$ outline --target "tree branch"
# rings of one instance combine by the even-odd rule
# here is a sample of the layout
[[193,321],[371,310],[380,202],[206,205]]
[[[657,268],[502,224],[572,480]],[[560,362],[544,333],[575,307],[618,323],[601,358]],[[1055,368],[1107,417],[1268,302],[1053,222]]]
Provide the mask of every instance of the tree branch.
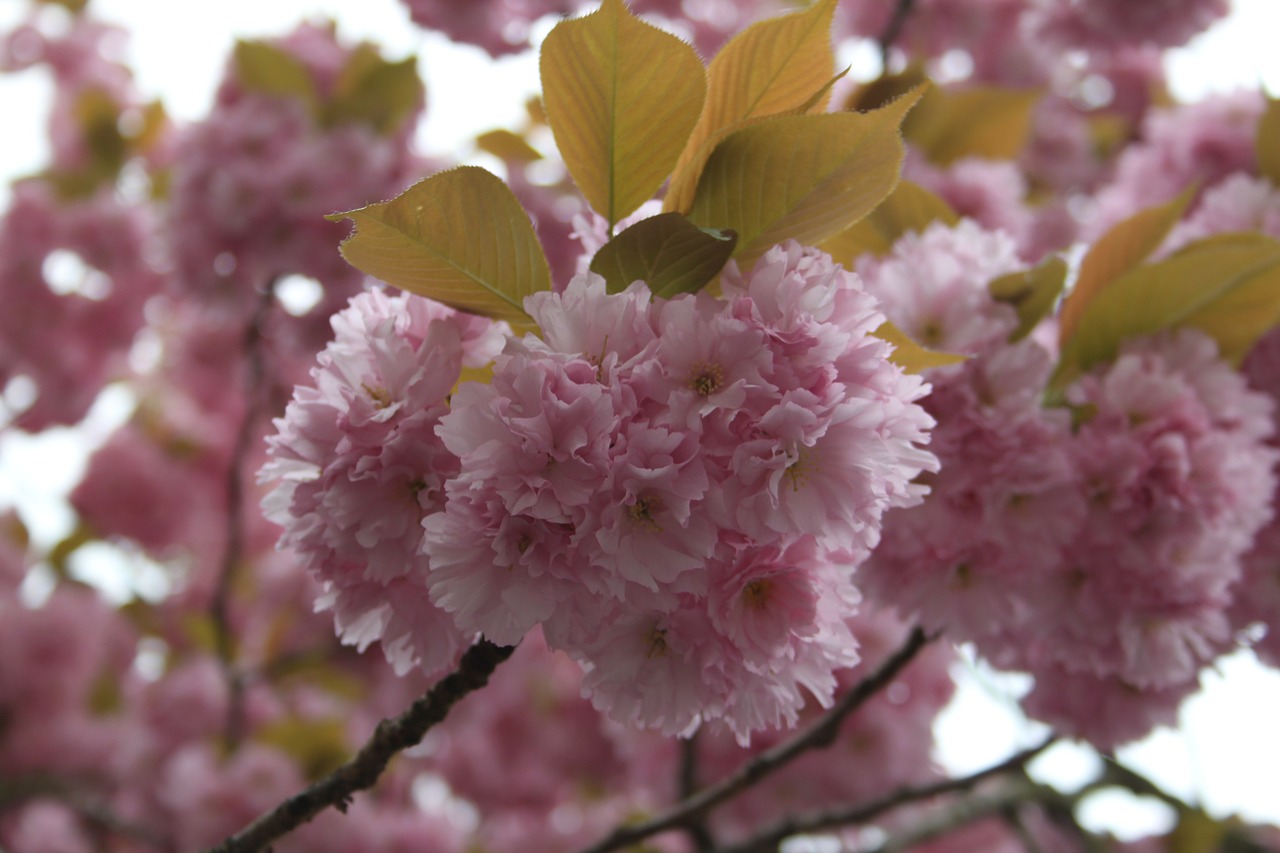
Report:
[[698,821],[714,807],[757,783],[804,752],[829,745],[834,741],[844,719],[895,678],[898,674],[931,639],[920,629],[916,627],[902,647],[882,663],[876,671],[862,680],[815,723],[792,738],[758,755],[729,777],[685,799],[670,810],[641,823],[618,827],[608,836],[581,853],[604,853],[626,847],[658,833],[678,827],[687,827]]
[[49,800],[60,804],[76,814],[89,825],[105,832],[145,844],[157,850],[173,850],[172,845],[148,827],[123,818],[110,809],[108,805],[73,783],[50,776],[35,775],[0,781],[0,812],[37,800]]
[[992,792],[974,795],[954,801],[945,807],[921,816],[906,831],[892,837],[867,853],[899,853],[960,828],[984,819],[1014,810],[1021,806],[1044,799],[1052,800],[1062,797],[1055,790],[1021,777]]
[[230,619],[230,598],[237,567],[243,555],[244,525],[243,519],[244,489],[242,469],[260,412],[265,365],[262,350],[261,326],[274,301],[276,280],[272,278],[264,289],[243,333],[242,349],[245,354],[244,411],[235,436],[225,475],[226,541],[209,607],[217,655],[228,685],[228,716],[225,733],[228,744],[234,746],[242,737],[244,725],[243,714],[245,679],[236,666],[234,634]]
[[879,799],[865,803],[801,815],[788,816],[754,836],[734,846],[722,849],[719,853],[757,853],[775,850],[784,839],[794,835],[811,833],[838,827],[862,824],[901,806],[949,793],[965,791],[990,778],[1021,769],[1033,758],[1057,741],[1057,735],[1052,735],[1038,744],[1019,752],[996,764],[966,776],[949,779],[926,785],[904,787]]
[[900,35],[913,9],[915,0],[896,0],[892,14],[878,40],[882,65],[882,74],[888,74],[889,68],[889,52],[893,44]]
[[514,647],[497,645],[481,639],[464,654],[457,669],[440,681],[399,716],[379,723],[370,739],[351,760],[329,775],[260,817],[241,831],[205,853],[253,853],[264,849],[274,840],[305,823],[331,805],[345,812],[354,792],[372,787],[393,757],[400,752],[417,744],[431,727],[443,720],[453,705],[470,693],[484,686],[497,666],[512,654]]
[[[678,772],[678,797],[682,801],[692,796],[698,790],[697,771],[698,760],[697,739],[698,733],[694,732],[690,737],[679,741],[680,757]],[[696,853],[706,853],[715,849],[715,841],[706,825],[701,821],[694,821],[686,828],[695,846]]]

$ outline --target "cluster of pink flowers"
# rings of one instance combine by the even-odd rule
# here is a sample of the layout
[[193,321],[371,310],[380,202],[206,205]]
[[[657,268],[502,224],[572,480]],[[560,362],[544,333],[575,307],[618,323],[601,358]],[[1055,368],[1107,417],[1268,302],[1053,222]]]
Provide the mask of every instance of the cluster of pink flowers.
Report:
[[421,556],[422,516],[443,504],[445,482],[457,473],[458,462],[435,437],[435,430],[448,408],[446,400],[464,365],[474,368],[488,363],[501,347],[502,327],[412,295],[389,296],[377,289],[356,296],[350,307],[333,318],[335,338],[320,355],[313,373],[314,387],[299,387],[270,443],[274,461],[262,471],[264,479],[281,481],[265,502],[268,516],[287,528],[281,543],[296,552],[327,589],[325,604],[334,610],[340,635],[362,648],[378,639],[389,661],[402,673],[415,666],[434,673],[452,664],[462,639],[449,619],[432,606],[425,592],[425,562]]
[[[956,638],[970,640],[997,665],[1041,675],[1026,702],[1027,710],[1103,747],[1138,737],[1169,717],[1194,686],[1201,668],[1236,645],[1227,611],[1254,535],[1270,518],[1277,453],[1266,443],[1273,430],[1271,402],[1222,361],[1211,339],[1191,329],[1130,343],[1114,362],[1090,373],[1066,389],[1066,407],[1043,406],[1052,359],[1036,341],[1005,342],[1014,325],[1012,310],[991,300],[985,285],[1001,268],[998,240],[968,235],[948,249],[936,225],[924,237],[901,240],[891,257],[867,269],[872,289],[887,294],[887,314],[924,339],[977,356],[962,366],[929,370],[934,390],[924,404],[938,421],[933,446],[943,465],[923,506],[890,514],[881,546],[859,573],[859,582],[874,599],[891,603]],[[963,278],[953,272],[986,246],[986,274]],[[904,285],[903,269],[913,269],[913,289]]]
[[269,504],[286,537],[331,589],[341,631],[354,643],[381,639],[390,658],[432,669],[450,662],[460,636],[480,633],[497,643],[516,643],[535,626],[582,663],[593,702],[617,719],[677,734],[704,720],[722,719],[743,739],[752,730],[794,722],[806,689],[827,703],[835,686],[833,670],[857,662],[855,646],[844,622],[858,600],[848,571],[875,547],[884,511],[917,502],[923,491],[911,481],[936,461],[922,446],[932,421],[915,402],[927,386],[888,361],[889,346],[871,334],[884,319],[856,279],[819,252],[791,244],[772,249],[749,275],[726,273],[723,300],[706,294],[654,300],[643,283],[612,295],[594,274],[576,276],[563,292],[532,295],[527,305],[544,336],[508,340],[489,384],[465,383],[443,404],[466,355],[481,363],[492,354],[490,325],[467,338],[458,316],[411,297],[361,296],[335,323],[337,338],[321,357],[314,388],[300,388],[271,444],[276,459],[264,476],[284,479]]
[[[175,142],[171,162],[168,241],[178,287],[208,301],[252,308],[259,290],[275,277],[296,273],[316,278],[325,285],[324,297],[312,312],[320,324],[358,291],[363,278],[333,251],[343,234],[343,226],[323,220],[327,214],[377,201],[398,193],[427,166],[407,145],[421,106],[386,135],[364,122],[345,121],[323,126],[305,98],[270,94],[247,87],[238,77],[233,63],[218,91],[215,106],[206,120],[184,129]],[[356,50],[339,43],[333,28],[306,24],[272,44],[297,59],[306,69],[321,101],[329,96],[339,72]]]
[[1143,209],[1170,201],[1186,188],[1195,185],[1207,190],[1234,173],[1254,171],[1256,129],[1265,101],[1258,93],[1241,91],[1230,95],[1216,96],[1195,104],[1153,109],[1143,123],[1141,141],[1124,149],[1116,161],[1113,178],[1096,196],[1097,213],[1089,218],[1085,236],[1094,240],[1117,223]]

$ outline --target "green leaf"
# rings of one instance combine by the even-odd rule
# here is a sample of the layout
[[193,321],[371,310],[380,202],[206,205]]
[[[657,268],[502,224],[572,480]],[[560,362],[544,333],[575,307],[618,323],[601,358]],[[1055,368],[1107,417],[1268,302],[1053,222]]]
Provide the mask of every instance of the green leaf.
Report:
[[115,181],[130,152],[129,140],[121,133],[121,107],[110,93],[97,87],[88,87],[77,94],[72,106],[72,114],[83,145],[89,155],[75,167],[49,170],[42,173],[63,199],[78,199],[91,195],[104,185]]
[[894,349],[888,360],[910,372],[917,373],[930,368],[950,365],[965,361],[969,356],[927,349],[910,338],[907,334],[894,324],[886,321],[872,334],[893,345]]
[[249,40],[238,40],[234,46],[233,63],[236,77],[246,90],[281,97],[299,100],[314,112],[320,102],[316,85],[308,68],[289,52],[263,41]]
[[848,227],[875,208],[896,185],[904,152],[898,126],[918,95],[909,95],[873,113],[836,113],[772,118],[729,135],[715,150],[703,170],[689,218],[700,226],[733,230],[740,236],[736,254],[745,269],[769,248],[790,238],[812,246]]
[[1080,270],[1070,293],[1064,301],[1059,317],[1060,343],[1072,337],[1087,306],[1119,277],[1146,259],[1162,242],[1183,214],[1195,191],[1193,186],[1171,202],[1144,210],[1118,224],[1100,238],[1090,250],[1081,263]]
[[543,155],[524,137],[511,131],[503,129],[497,129],[480,134],[476,139],[476,145],[478,149],[494,156],[506,163],[523,165],[543,159]]
[[550,288],[549,268],[528,216],[504,182],[480,167],[464,166],[436,174],[412,186],[394,199],[326,217],[331,220],[351,219],[357,228],[341,245],[342,256],[355,267],[394,286],[440,301],[458,309],[527,326],[531,321],[523,309],[524,296]]
[[1201,329],[1216,340],[1223,358],[1237,365],[1261,336],[1280,323],[1280,242],[1255,234],[1227,234],[1194,243],[1169,259],[1131,269],[1087,305],[1075,334],[1065,342],[1057,374],[1050,386],[1060,389],[1093,365],[1113,361],[1123,342],[1172,328],[1191,327]]
[[1280,100],[1268,97],[1265,110],[1258,123],[1256,135],[1256,154],[1258,173],[1269,180],[1274,185],[1280,188]]
[[610,293],[620,292],[637,280],[645,280],[654,296],[670,297],[680,293],[695,292],[716,277],[732,254],[737,241],[736,235],[730,232],[699,228],[679,213],[665,213],[641,221],[623,231],[600,249],[591,262],[590,269],[605,278]]
[[689,211],[703,167],[720,138],[746,126],[754,119],[824,108],[835,76],[830,31],[836,0],[821,0],[805,10],[757,22],[731,39],[714,57],[707,70],[708,85],[706,103],[678,163],[664,203],[664,210]]
[[88,0],[37,0],[37,2],[47,5],[52,5],[61,6],[75,14],[83,12],[87,5]]
[[908,181],[900,181],[890,195],[866,217],[822,243],[820,247],[845,267],[852,268],[858,257],[865,253],[881,256],[888,254],[897,240],[909,232],[923,232],[931,223],[940,222],[953,227],[961,218],[943,199],[923,187]]
[[670,173],[698,119],[706,92],[705,70],[693,47],[633,16],[621,0],[604,0],[600,9],[584,17],[559,23],[544,41],[540,57],[543,103],[557,145],[572,177],[591,206],[612,224],[653,196]]
[[1041,95],[1036,91],[977,86],[951,91],[933,85],[903,125],[904,136],[919,148],[931,162],[948,165],[964,157],[1004,160],[1015,159],[1025,144],[1030,126],[1031,112]]
[[1010,337],[1010,342],[1016,342],[1026,337],[1053,308],[1064,287],[1068,269],[1066,262],[1052,255],[1031,269],[1002,276],[989,283],[989,291],[995,300],[1011,305],[1018,312],[1019,324]]
[[255,733],[254,740],[276,748],[296,761],[307,780],[315,780],[327,775],[345,763],[351,754],[346,735],[346,720],[335,717],[331,718],[311,719],[295,716],[282,718],[263,727]]
[[364,123],[385,136],[396,132],[423,102],[424,87],[417,70],[416,58],[410,57],[398,62],[385,61],[374,46],[364,43],[355,48],[338,76],[333,93],[322,111],[322,124],[329,126],[346,123]]

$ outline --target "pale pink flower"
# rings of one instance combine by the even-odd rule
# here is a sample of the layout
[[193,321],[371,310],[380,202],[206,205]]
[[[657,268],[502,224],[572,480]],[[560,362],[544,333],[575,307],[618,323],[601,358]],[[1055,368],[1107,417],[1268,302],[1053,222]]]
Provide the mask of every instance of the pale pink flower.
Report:
[[1004,233],[986,230],[968,219],[951,228],[935,222],[922,233],[908,233],[895,243],[893,253],[881,259],[864,258],[859,261],[859,273],[867,282],[867,289],[883,301],[885,315],[909,336],[925,346],[947,352],[974,354],[985,352],[1003,344],[1016,326],[1017,318],[1013,307],[991,299],[988,286],[993,279],[1024,268],[1012,239]]
[[805,690],[827,702],[834,688],[833,669],[857,661],[844,621],[856,603],[847,572],[874,544],[884,510],[919,500],[915,475],[936,465],[923,447],[931,421],[915,402],[927,387],[888,362],[889,345],[868,335],[883,319],[856,279],[819,252],[790,244],[770,250],[750,275],[727,271],[724,300],[705,293],[653,301],[642,282],[611,296],[598,276],[580,275],[561,293],[540,293],[527,301],[545,336],[509,341],[488,386],[462,385],[436,432],[462,466],[446,486],[445,510],[425,520],[431,596],[463,628],[509,644],[540,623],[549,643],[582,661],[592,702],[616,720],[677,733],[719,719],[744,740],[758,728],[794,723]]
[[334,610],[341,637],[363,649],[377,638],[398,672],[416,665],[430,672],[448,665],[462,642],[450,618],[431,604],[422,577],[428,566],[421,553],[423,519],[443,508],[446,481],[458,471],[458,462],[435,433],[464,361],[478,362],[488,355],[495,342],[490,322],[471,318],[412,295],[389,296],[373,290],[355,298],[349,308],[334,318],[335,339],[321,354],[313,375],[314,387],[300,386],[269,443],[272,458],[260,478],[279,482],[263,503],[269,517],[286,527],[280,543],[301,556],[311,572],[330,589],[320,603]]

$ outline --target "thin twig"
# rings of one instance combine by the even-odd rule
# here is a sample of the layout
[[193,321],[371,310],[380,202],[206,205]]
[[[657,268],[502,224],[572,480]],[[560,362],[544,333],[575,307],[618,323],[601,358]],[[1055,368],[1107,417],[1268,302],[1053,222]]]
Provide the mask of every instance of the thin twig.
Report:
[[1018,807],[1012,807],[1002,814],[1002,818],[1017,837],[1025,853],[1045,853],[1044,849],[1034,836],[1026,822],[1024,813]]
[[45,799],[61,804],[76,814],[88,824],[102,831],[142,843],[159,850],[172,850],[173,846],[148,827],[123,818],[102,802],[72,783],[52,777],[40,775],[23,777],[0,783],[0,813],[11,807],[22,805],[29,801]]
[[757,756],[729,777],[687,798],[669,810],[641,823],[617,827],[611,834],[581,853],[603,853],[623,848],[670,829],[689,826],[703,818],[712,808],[755,784],[805,752],[831,744],[836,738],[841,724],[845,718],[893,680],[898,674],[931,639],[917,627],[901,648],[883,662],[877,670],[862,680],[815,723],[792,738]]
[[260,412],[265,365],[261,344],[262,340],[261,327],[274,301],[276,280],[272,279],[263,290],[258,303],[244,330],[242,346],[245,358],[244,410],[233,444],[224,480],[226,524],[225,545],[209,607],[217,655],[228,684],[228,716],[225,733],[228,744],[234,746],[243,736],[245,679],[235,662],[235,639],[230,616],[230,599],[236,573],[244,549],[244,487],[242,471]]
[[993,792],[977,794],[954,801],[944,808],[935,810],[915,820],[907,830],[891,837],[867,853],[898,853],[988,817],[994,816],[1043,799],[1055,799],[1061,796],[1051,788],[1033,783],[1024,777],[1013,781]]
[[327,776],[260,817],[242,831],[210,849],[205,853],[255,853],[264,849],[273,841],[308,821],[331,805],[344,812],[354,793],[372,787],[395,755],[417,744],[431,727],[443,720],[453,705],[467,695],[485,685],[495,668],[514,652],[514,647],[497,645],[481,639],[464,654],[457,669],[440,681],[399,716],[380,722],[371,737],[354,758]]
[[881,798],[865,803],[787,817],[737,845],[722,849],[719,853],[756,853],[760,851],[775,850],[784,839],[795,835],[811,833],[834,828],[864,824],[885,813],[905,805],[947,794],[969,790],[987,779],[1023,768],[1030,760],[1056,742],[1058,736],[1052,735],[1038,744],[1023,750],[994,765],[965,776],[944,780],[926,785],[904,787]]
[[895,42],[900,35],[913,9],[915,0],[897,0],[891,16],[878,40],[882,65],[882,73],[887,74],[889,69],[889,52]]
[[[697,731],[689,737],[679,741],[680,757],[678,772],[678,798],[682,801],[692,796],[698,790],[697,770],[698,766]],[[686,829],[695,846],[696,853],[706,853],[715,849],[715,841],[706,824],[701,821],[694,821]]]
[[1123,788],[1136,795],[1153,797],[1167,804],[1180,814],[1196,811],[1196,807],[1165,790],[1135,771],[1117,762],[1114,758],[1103,756],[1104,768],[1101,776],[1092,787],[1103,787],[1109,784]]

